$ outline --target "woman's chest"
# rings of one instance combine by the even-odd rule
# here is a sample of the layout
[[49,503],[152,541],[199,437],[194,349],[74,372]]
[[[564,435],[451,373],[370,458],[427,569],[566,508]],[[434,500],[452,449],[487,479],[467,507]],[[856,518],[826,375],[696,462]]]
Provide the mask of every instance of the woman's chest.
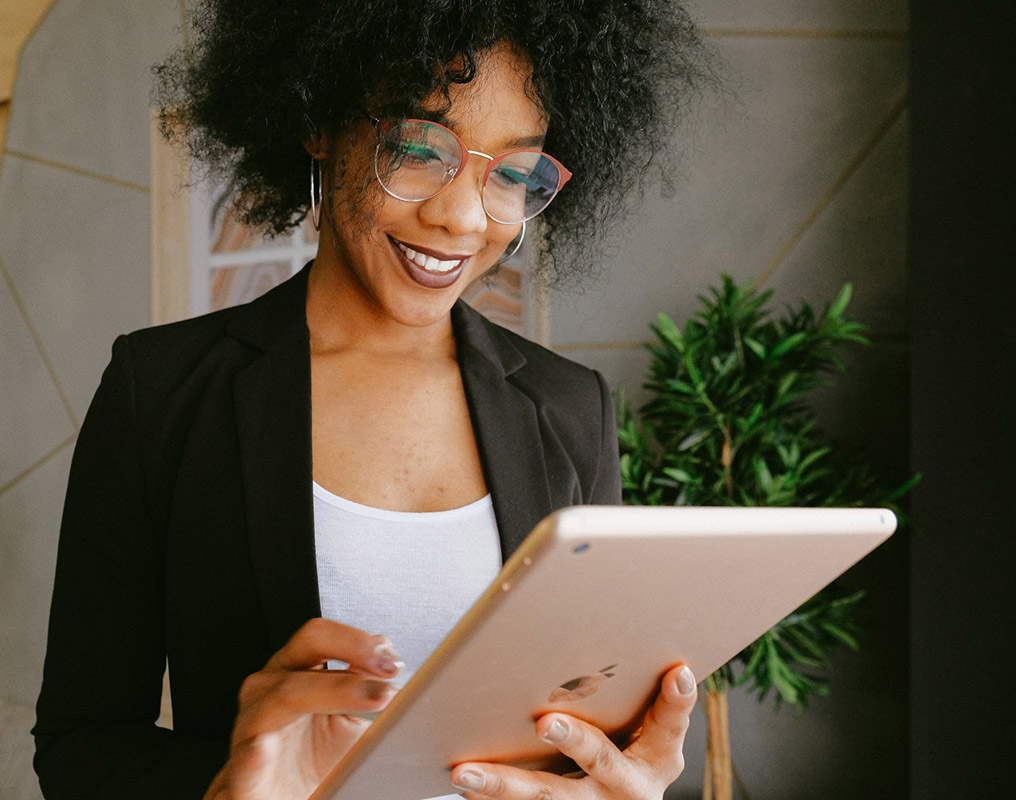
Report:
[[362,504],[398,511],[435,511],[463,506],[483,496],[487,491],[460,374],[456,362],[403,359],[375,361],[358,357],[312,358],[312,435],[314,480],[335,494]]

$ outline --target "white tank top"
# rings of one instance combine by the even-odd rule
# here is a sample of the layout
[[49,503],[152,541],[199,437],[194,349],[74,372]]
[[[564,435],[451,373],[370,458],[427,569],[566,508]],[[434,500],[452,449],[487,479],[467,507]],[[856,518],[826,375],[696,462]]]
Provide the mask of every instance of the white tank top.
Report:
[[[390,511],[362,505],[332,494],[315,482],[313,486],[317,570],[322,616],[389,638],[407,666],[392,683],[401,688],[497,575],[503,562],[490,494],[466,506],[445,511],[419,513]],[[454,793],[439,800],[460,800]]]

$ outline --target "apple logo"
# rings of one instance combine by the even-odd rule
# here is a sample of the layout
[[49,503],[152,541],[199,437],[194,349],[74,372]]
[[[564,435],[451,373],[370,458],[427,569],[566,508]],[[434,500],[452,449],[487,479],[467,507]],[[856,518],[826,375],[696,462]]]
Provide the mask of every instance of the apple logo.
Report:
[[597,692],[600,686],[606,679],[614,676],[613,670],[617,667],[617,663],[600,669],[596,674],[583,676],[566,681],[552,691],[547,702],[574,702],[585,698]]

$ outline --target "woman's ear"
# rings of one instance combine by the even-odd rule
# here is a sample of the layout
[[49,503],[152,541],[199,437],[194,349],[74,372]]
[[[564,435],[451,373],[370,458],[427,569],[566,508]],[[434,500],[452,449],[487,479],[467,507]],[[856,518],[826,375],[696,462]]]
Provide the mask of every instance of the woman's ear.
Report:
[[328,138],[323,131],[316,126],[313,127],[300,141],[311,158],[320,160],[328,157]]
[[308,134],[300,140],[304,148],[311,157],[321,160],[327,157],[329,149],[329,144],[328,139],[320,130],[313,133]]

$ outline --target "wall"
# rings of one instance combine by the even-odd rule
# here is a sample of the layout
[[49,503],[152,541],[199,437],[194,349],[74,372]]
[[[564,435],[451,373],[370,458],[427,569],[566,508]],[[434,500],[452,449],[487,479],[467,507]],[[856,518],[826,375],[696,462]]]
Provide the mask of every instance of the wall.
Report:
[[5,138],[18,59],[23,45],[51,4],[51,0],[0,0],[0,165],[2,165],[2,149]]
[[1011,796],[1010,766],[1016,741],[1006,710],[1010,705],[1016,617],[1012,577],[1016,570],[1016,540],[1011,497],[1016,480],[1016,223],[1016,106],[1011,95],[1016,78],[1011,46],[1016,36],[1016,6],[984,0],[960,5],[944,0],[913,1],[913,114],[910,215],[913,463],[925,474],[911,504],[917,527],[911,551],[911,793],[922,800]]
[[[724,272],[774,288],[780,301],[830,299],[846,279],[855,283],[854,316],[871,324],[878,346],[856,358],[850,383],[822,399],[822,419],[835,431],[872,446],[891,472],[905,464],[905,382],[907,351],[904,306],[906,103],[906,10],[903,0],[701,1],[696,10],[722,58],[734,92],[709,99],[685,141],[687,176],[669,201],[651,196],[606,266],[603,279],[582,293],[558,294],[549,308],[550,341],[556,349],[603,370],[612,382],[638,388],[644,376],[646,324],[661,310],[682,321],[695,309],[695,297]],[[148,65],[161,58],[181,34],[179,0],[59,0],[25,49],[11,110],[0,190],[0,605],[0,730],[16,762],[0,771],[0,797],[34,798],[27,762],[31,705],[38,686],[59,511],[74,437],[116,333],[146,325],[149,313],[149,232]],[[903,797],[905,736],[903,624],[898,553],[890,548],[855,573],[855,582],[872,587],[879,625],[863,654],[842,658],[829,697],[799,719],[786,711],[776,717],[739,693],[731,700],[735,763],[753,799]],[[688,745],[689,767],[674,797],[695,797],[700,790],[703,724],[698,718]]]
[[163,57],[179,36],[181,17],[179,0],[57,0],[23,51],[12,100],[0,185],[0,523],[0,747],[0,797],[18,800],[39,797],[29,764],[35,696],[39,687],[59,518],[74,438],[117,333],[146,325],[149,319],[149,65]]

